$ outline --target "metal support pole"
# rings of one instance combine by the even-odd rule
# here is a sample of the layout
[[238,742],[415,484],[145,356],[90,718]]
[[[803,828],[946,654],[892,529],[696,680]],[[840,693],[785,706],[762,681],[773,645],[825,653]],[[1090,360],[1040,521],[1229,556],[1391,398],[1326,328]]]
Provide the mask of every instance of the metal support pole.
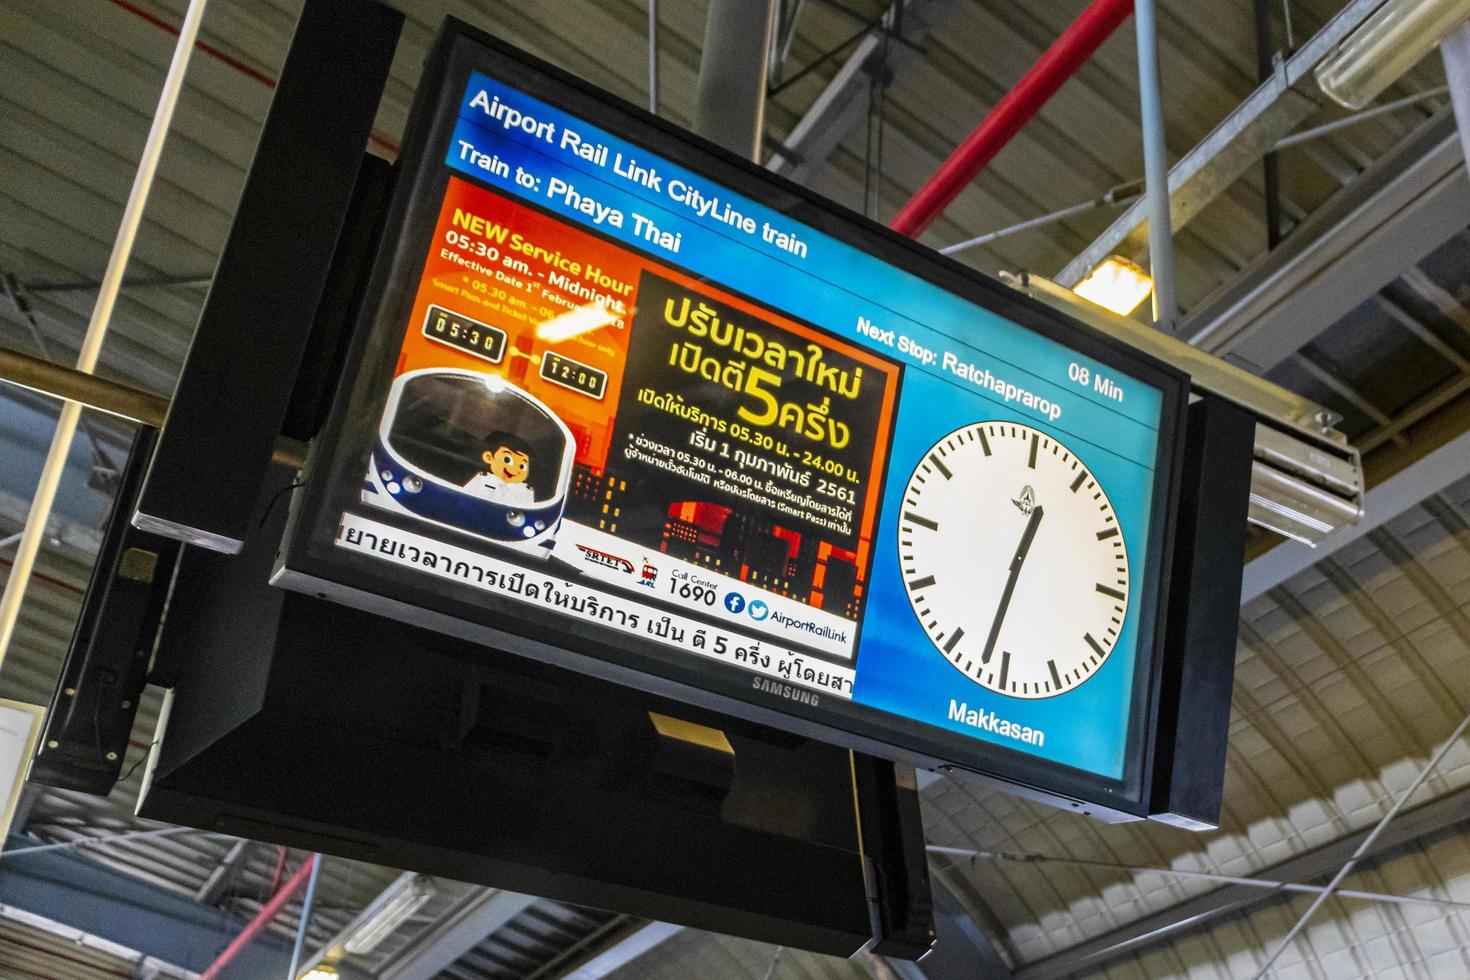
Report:
[[[168,401],[151,393],[5,348],[0,346],[0,380],[52,397],[110,414],[126,421],[154,427],[162,426],[168,409]],[[277,439],[273,457],[277,462],[300,468],[305,454],[305,444],[283,436]]]
[[1467,168],[1470,168],[1470,22],[1453,31],[1441,44],[1441,53],[1462,147],[1467,161]]
[[168,401],[150,393],[9,349],[0,347],[0,379],[43,395],[55,397],[108,413],[128,421],[155,427],[161,426],[166,415]]
[[647,0],[648,30],[648,103],[650,113],[658,114],[658,23],[657,0]]
[[750,160],[760,162],[770,49],[775,30],[776,0],[711,0],[708,8],[699,75],[694,125],[695,132]]
[[938,249],[940,254],[949,255],[1027,230],[1057,222],[1072,216],[1103,207],[1120,207],[1131,204],[1139,195],[1128,190],[1130,183],[1110,189],[1105,195],[1005,227]]
[[1375,106],[1330,122],[1283,137],[1275,143],[1273,149],[1277,151],[1301,144],[1381,116],[1392,113],[1424,101],[1438,98],[1447,94],[1449,90],[1447,86],[1440,86]]
[[[90,375],[95,368],[127,266],[208,0],[190,0],[130,194],[78,358],[77,370]],[[4,592],[0,599],[0,664],[8,651],[29,579],[42,541],[81,414],[81,404],[69,400],[63,406]]]
[[1136,0],[1134,7],[1137,39],[1139,86],[1149,230],[1150,272],[1153,279],[1153,310],[1155,327],[1172,332],[1177,319],[1168,172],[1157,48],[1156,0]]
[[[1274,151],[1268,151],[1263,157],[1263,186],[1265,201],[1268,249],[1274,249],[1281,239],[1282,223],[1279,178],[1279,159]],[[1258,82],[1266,82],[1273,70],[1273,43],[1271,25],[1271,0],[1254,0],[1254,13]]]
[[315,892],[322,861],[320,853],[311,855],[311,868],[295,937],[289,971],[286,980],[296,980],[298,973],[311,914],[314,902]]
[[897,29],[897,16],[903,0],[895,0],[883,16],[884,31],[876,62],[873,66],[869,83],[866,144],[864,159],[864,215],[871,219],[880,220],[882,196],[883,145],[890,39]]

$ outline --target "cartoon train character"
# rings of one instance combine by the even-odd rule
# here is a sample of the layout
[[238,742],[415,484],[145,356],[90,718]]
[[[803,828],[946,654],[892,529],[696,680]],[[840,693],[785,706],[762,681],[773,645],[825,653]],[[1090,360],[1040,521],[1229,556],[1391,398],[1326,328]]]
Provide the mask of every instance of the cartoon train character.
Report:
[[396,378],[390,390],[363,495],[364,502],[544,557],[550,553],[566,504],[575,458],[575,441],[568,427],[541,401],[500,376],[470,370],[433,368],[410,371]]

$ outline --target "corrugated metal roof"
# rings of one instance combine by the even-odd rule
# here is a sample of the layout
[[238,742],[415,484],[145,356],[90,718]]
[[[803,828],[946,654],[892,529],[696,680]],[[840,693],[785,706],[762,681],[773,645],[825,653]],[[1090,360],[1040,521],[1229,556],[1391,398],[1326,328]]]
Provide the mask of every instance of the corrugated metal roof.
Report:
[[865,971],[851,961],[694,930],[687,930],[661,944],[648,953],[610,975],[617,980],[679,980],[690,977],[717,977],[735,980],[859,980],[867,977]]
[[0,908],[0,976],[10,980],[118,980],[163,980],[167,978],[194,980],[196,974],[171,969],[136,952],[20,910]]

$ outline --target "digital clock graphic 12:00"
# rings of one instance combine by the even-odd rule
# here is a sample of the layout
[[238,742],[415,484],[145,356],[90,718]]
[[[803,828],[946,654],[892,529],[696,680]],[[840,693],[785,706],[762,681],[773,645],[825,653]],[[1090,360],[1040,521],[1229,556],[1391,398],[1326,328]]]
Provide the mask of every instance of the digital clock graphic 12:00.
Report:
[[1011,422],[981,421],[960,428],[939,439],[917,464],[905,488],[898,526],[898,555],[908,601],[936,651],[973,682],[1005,696],[1033,699],[1051,697],[1070,691],[1094,676],[1106,661],[1122,631],[1128,603],[1129,575],[1125,536],[1105,490],[1071,448],[1037,429]]

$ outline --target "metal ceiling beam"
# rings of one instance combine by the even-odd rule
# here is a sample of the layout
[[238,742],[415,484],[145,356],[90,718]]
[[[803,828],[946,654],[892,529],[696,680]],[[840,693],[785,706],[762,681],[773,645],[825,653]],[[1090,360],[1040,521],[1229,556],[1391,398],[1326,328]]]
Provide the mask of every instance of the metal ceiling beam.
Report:
[[355,915],[299,967],[298,975],[310,973],[312,969],[326,960],[335,967],[347,954],[346,943],[352,937],[383,909],[386,904],[405,889],[419,876],[416,872],[404,871]]
[[[1287,896],[1244,885],[1233,885],[1209,891],[1015,970],[1015,980],[1057,980],[1082,971],[1093,971],[1110,962],[1128,956],[1184,930],[1204,927],[1223,916],[1242,912],[1266,900],[1278,900]],[[1365,860],[1429,835],[1470,821],[1470,787],[1461,788],[1404,813],[1380,835]],[[1300,882],[1319,880],[1338,871],[1374,829],[1372,825],[1255,872],[1264,878]]]
[[[861,40],[767,161],[767,168],[802,184],[810,183],[822,169],[836,148],[864,117],[871,73],[876,69],[884,37],[875,29]],[[922,4],[917,0],[903,0],[901,22],[908,43],[889,46],[886,68],[891,77],[900,74],[923,58],[919,48],[936,18],[955,6],[952,0],[933,0]]]
[[652,949],[684,931],[685,927],[668,923],[652,921],[634,928],[618,940],[561,976],[561,980],[599,980],[632,962]]
[[[175,892],[112,869],[80,855],[62,849],[23,856],[11,853],[0,865],[0,903],[28,911],[196,973],[205,970],[227,939],[244,925],[244,920]],[[241,952],[234,962],[241,976],[283,976],[288,968],[289,950],[275,935],[263,935]],[[35,842],[12,836],[8,845],[15,850],[32,846]]]
[[235,842],[216,866],[196,893],[196,900],[206,905],[215,905],[223,893],[231,872],[242,859],[252,842],[244,839]]
[[1194,312],[1181,327],[1180,335],[1204,351],[1238,360],[1254,370],[1265,371],[1293,353],[1470,223],[1470,186],[1452,115],[1443,109],[1305,220],[1276,250],[1261,258],[1229,286]]
[[[933,980],[916,962],[881,957],[865,949],[857,952],[849,959],[864,970],[872,980]],[[974,977],[975,973],[971,971],[967,976]]]
[[[938,915],[936,947],[924,961],[925,972],[936,980],[946,980],[951,974],[945,964],[957,947],[962,948],[960,968],[968,964],[984,971],[980,977],[1009,979],[1010,973],[1009,963],[1015,961],[1014,950],[1007,941],[1006,931],[979,891],[964,876],[950,876],[943,873],[954,865],[938,866],[930,854],[931,892]],[[915,769],[915,775],[921,796],[933,784],[947,778],[929,770]]]
[[[1293,87],[1308,76],[1313,66],[1381,4],[1382,0],[1353,0],[1295,53],[1279,65],[1278,70],[1170,170],[1168,182],[1172,223],[1176,233],[1319,106],[1315,99]],[[1095,264],[1117,250],[1137,252],[1145,246],[1148,203],[1142,200],[1132,206],[1053,279],[1067,287],[1075,286]]]
[[498,889],[476,888],[437,924],[380,970],[378,980],[431,980],[538,900],[536,897]]
[[1001,931],[999,924],[972,883],[959,875],[947,875],[931,863],[931,879],[936,918],[936,944],[919,966],[927,980],[1010,980],[1012,973],[1008,959],[1002,954],[996,937]]
[[[919,964],[866,954],[855,955],[854,960],[878,980],[947,980],[951,977],[990,980],[1010,980],[1010,970],[991,936],[972,917],[972,909],[938,875],[931,875],[932,890],[940,920],[937,924],[939,935],[937,948]],[[632,929],[610,945],[558,975],[559,980],[600,980],[683,932],[686,927],[660,922],[648,922]]]
[[863,111],[862,101],[869,75],[882,48],[882,36],[874,30],[863,38],[791,130],[784,142],[774,150],[766,165],[768,169],[799,182],[806,182],[818,172],[842,138],[855,126]]

